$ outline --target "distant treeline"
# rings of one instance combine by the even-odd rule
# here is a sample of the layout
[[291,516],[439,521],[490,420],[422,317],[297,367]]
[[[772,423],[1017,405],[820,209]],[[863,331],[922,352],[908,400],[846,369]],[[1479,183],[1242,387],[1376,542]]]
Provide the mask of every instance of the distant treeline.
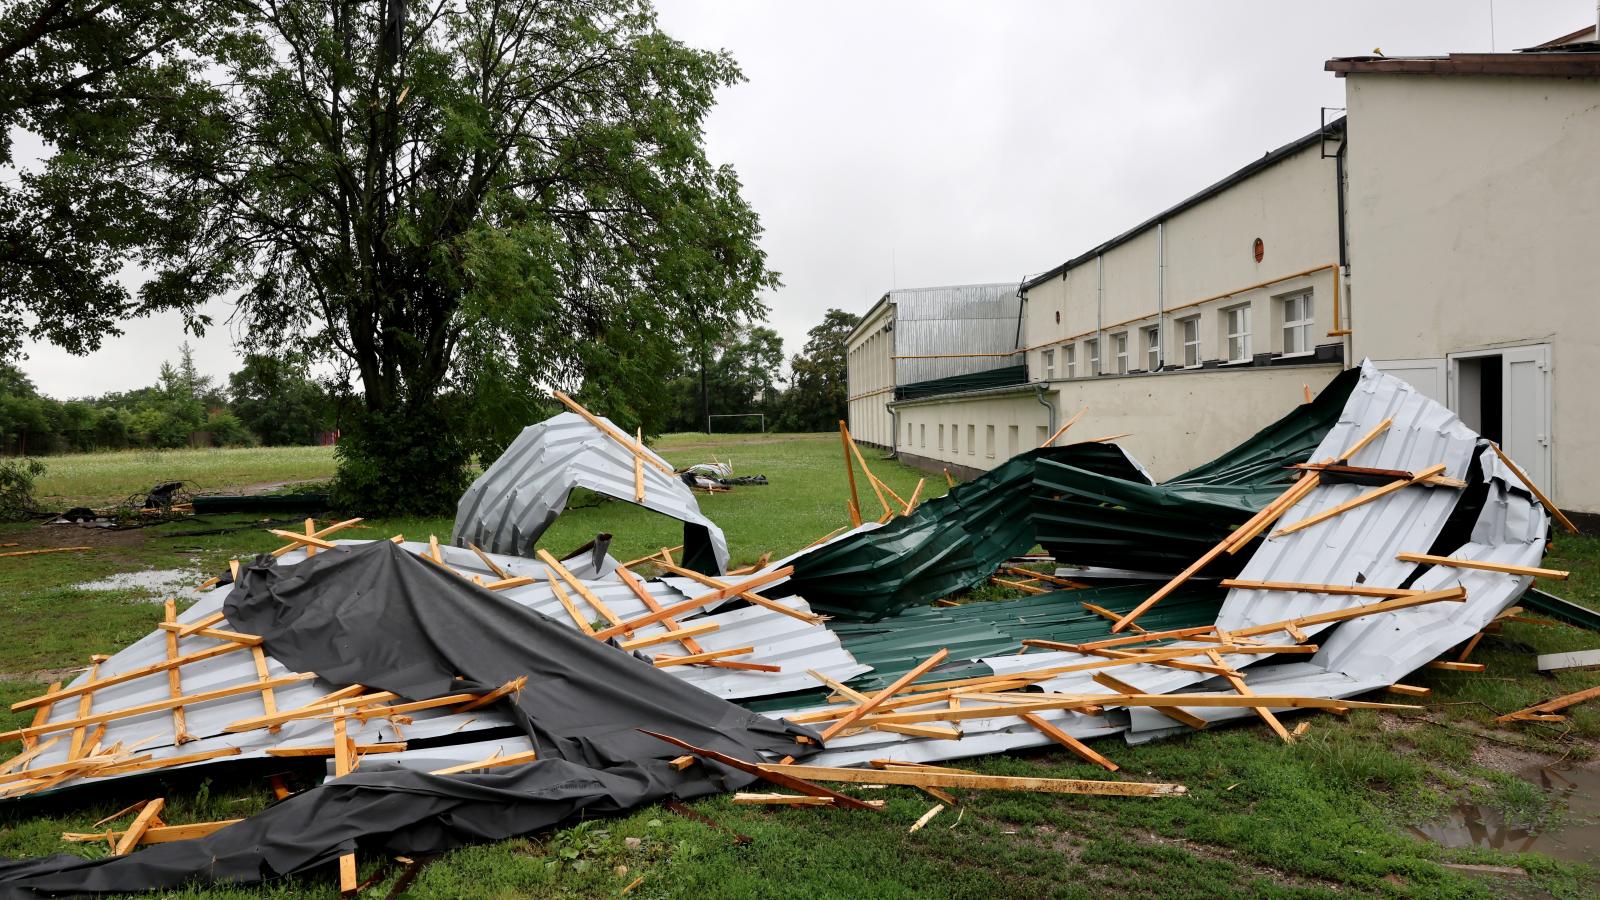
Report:
[[304,365],[267,356],[246,355],[242,369],[231,374],[224,388],[196,370],[188,344],[181,346],[177,363],[163,363],[156,385],[89,398],[59,400],[40,394],[29,378],[14,366],[0,362],[0,454],[32,456],[117,449],[165,449],[196,446],[224,446],[316,444],[337,425],[336,403],[325,387],[310,377]]

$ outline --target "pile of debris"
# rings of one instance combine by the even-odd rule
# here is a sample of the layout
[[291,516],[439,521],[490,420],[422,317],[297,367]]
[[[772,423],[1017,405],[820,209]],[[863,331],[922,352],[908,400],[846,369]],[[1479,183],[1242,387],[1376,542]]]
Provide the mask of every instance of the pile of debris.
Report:
[[[247,882],[337,863],[343,890],[357,888],[356,851],[415,856],[649,804],[733,791],[738,803],[874,808],[823,783],[911,784],[950,804],[949,788],[1026,790],[1139,797],[1181,796],[1182,784],[982,776],[945,764],[966,757],[1056,743],[1113,772],[1118,764],[1085,742],[1117,733],[1136,743],[1251,715],[1289,741],[1310,726],[1281,720],[1303,710],[1410,709],[1406,704],[1352,699],[1375,690],[1426,693],[1397,682],[1427,664],[1463,669],[1483,632],[1512,617],[1533,579],[1566,576],[1540,566],[1550,516],[1571,525],[1507,457],[1440,406],[1367,364],[1218,461],[1158,485],[1112,441],[1040,447],[935,500],[902,499],[875,477],[844,429],[844,446],[882,502],[884,518],[858,523],[788,557],[729,573],[727,542],[669,462],[563,395],[571,411],[527,429],[462,497],[451,541],[345,541],[337,535],[360,520],[274,532],[289,543],[212,579],[202,600],[180,614],[171,601],[154,633],[14,709],[35,711],[31,724],[0,735],[27,748],[0,766],[0,801],[16,802],[192,769],[310,759],[328,778],[243,821],[164,823],[159,798],[120,812],[128,827],[64,838],[107,841],[111,857],[0,861],[0,892],[134,891],[201,882]],[[609,534],[561,559],[536,544],[578,486],[682,520],[684,544],[626,563],[608,556]],[[950,606],[949,595],[996,578],[1030,595],[1018,601]],[[1020,566],[1014,557],[1039,542],[1063,568],[1051,574]],[[1599,689],[1507,715],[1543,722]]]

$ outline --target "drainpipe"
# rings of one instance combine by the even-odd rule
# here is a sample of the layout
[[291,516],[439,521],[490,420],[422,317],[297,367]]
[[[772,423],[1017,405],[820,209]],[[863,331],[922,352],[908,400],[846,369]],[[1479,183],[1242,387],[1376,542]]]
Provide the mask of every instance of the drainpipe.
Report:
[[1157,345],[1157,361],[1158,371],[1165,366],[1165,335],[1164,290],[1165,256],[1164,222],[1157,222],[1157,311],[1156,335]]
[[1097,255],[1097,318],[1096,341],[1096,359],[1094,363],[1094,370],[1089,374],[1097,376],[1104,370],[1103,361],[1105,351],[1103,327],[1104,286],[1103,267],[1103,255]]
[[1054,434],[1056,429],[1056,411],[1055,406],[1044,399],[1045,383],[1039,383],[1035,385],[1035,394],[1037,402],[1047,409],[1047,428],[1049,434]]
[[[1351,314],[1352,297],[1349,288],[1350,262],[1348,256],[1346,192],[1346,154],[1349,136],[1347,118],[1346,126],[1335,155],[1337,220],[1339,263],[1335,278],[1344,280],[1344,300],[1342,316],[1353,321]],[[1353,334],[1343,321],[1335,321],[1332,328],[1336,332],[1342,332],[1343,354],[1346,365],[1352,364],[1353,344]],[[1335,284],[1336,292],[1340,286]]]

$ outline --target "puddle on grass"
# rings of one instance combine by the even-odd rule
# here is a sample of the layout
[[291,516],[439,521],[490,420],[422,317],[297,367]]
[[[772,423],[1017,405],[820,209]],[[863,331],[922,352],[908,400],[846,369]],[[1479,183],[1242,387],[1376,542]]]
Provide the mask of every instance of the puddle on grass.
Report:
[[118,573],[102,579],[76,584],[74,589],[88,591],[107,591],[142,590],[152,592],[152,602],[159,602],[170,596],[176,595],[179,599],[197,599],[202,595],[196,588],[206,577],[195,569],[150,569]]
[[1464,801],[1440,819],[1410,829],[1414,835],[1451,848],[1479,847],[1510,852],[1538,852],[1557,859],[1593,864],[1600,860],[1600,769],[1539,766],[1518,772],[1517,776],[1538,786],[1555,801],[1565,807],[1565,814],[1558,817],[1553,828],[1508,821],[1502,811],[1489,806]]

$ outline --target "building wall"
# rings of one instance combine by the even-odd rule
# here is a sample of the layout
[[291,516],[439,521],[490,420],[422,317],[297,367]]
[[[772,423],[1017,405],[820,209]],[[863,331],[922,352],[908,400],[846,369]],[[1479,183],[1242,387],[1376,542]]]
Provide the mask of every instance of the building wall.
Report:
[[1346,80],[1350,147],[1348,153],[1349,227],[1354,358],[1371,357],[1453,404],[1460,386],[1450,381],[1450,353],[1541,344],[1549,346],[1551,407],[1548,483],[1542,485],[1562,507],[1600,513],[1600,416],[1595,415],[1594,385],[1600,381],[1600,93],[1600,79],[1352,74]]
[[[1055,408],[1057,428],[1080,409],[1087,410],[1061,440],[1067,442],[1133,432],[1118,441],[1160,481],[1216,457],[1303,402],[1305,387],[1317,392],[1341,370],[1338,364],[1229,370],[1199,370],[1148,375],[1111,376],[1052,382],[1045,386],[1045,400]],[[897,404],[900,427],[896,448],[905,460],[932,468],[948,463],[988,471],[1018,452],[1038,447],[1049,435],[1049,412],[1031,391],[963,398],[957,396]]]
[[894,323],[895,305],[882,301],[872,309],[853,335],[847,347],[848,421],[852,436],[859,442],[888,447],[892,440],[892,418],[887,405],[894,398]]
[[[1115,335],[1129,333],[1129,371],[1149,371],[1144,329],[1159,325],[1162,357],[1168,369],[1184,365],[1180,321],[1199,316],[1200,360],[1216,362],[1226,357],[1222,309],[1251,306],[1251,354],[1283,353],[1283,296],[1310,288],[1314,315],[1309,346],[1340,343],[1332,313],[1339,245],[1334,160],[1323,158],[1320,145],[1313,144],[1163,221],[1160,239],[1154,225],[1125,242],[1025,291],[1024,332],[1031,379],[1068,376],[1065,359],[1069,346],[1074,354],[1073,376],[1091,375],[1089,343],[1100,330],[1102,373],[1116,373]],[[1254,241],[1260,237],[1265,247],[1261,262],[1254,259]],[[1054,372],[1046,372],[1046,351],[1054,351]],[[1157,286],[1164,246],[1164,285]],[[1104,297],[1099,297],[1103,263]]]

